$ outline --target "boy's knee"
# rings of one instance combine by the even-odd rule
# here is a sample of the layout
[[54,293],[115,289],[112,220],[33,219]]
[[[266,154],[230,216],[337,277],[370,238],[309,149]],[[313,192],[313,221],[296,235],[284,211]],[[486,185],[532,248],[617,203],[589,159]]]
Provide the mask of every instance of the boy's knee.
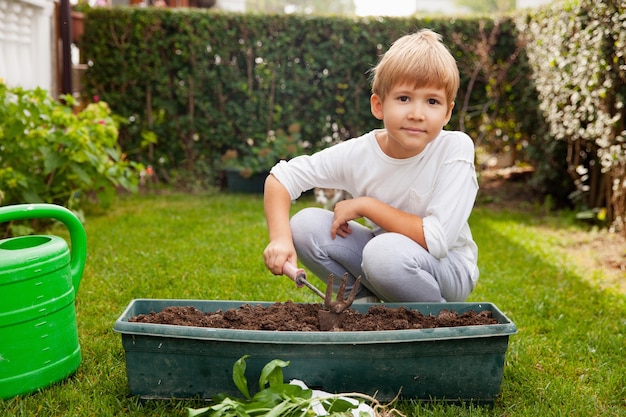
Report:
[[292,237],[297,250],[313,245],[316,246],[325,239],[325,234],[330,240],[330,227],[332,223],[333,213],[327,210],[315,207],[309,207],[298,212],[290,219],[290,225],[292,233]]
[[392,233],[384,233],[373,238],[367,243],[363,250],[363,255],[362,266],[363,270],[372,274],[378,275],[384,271],[388,271],[402,264],[403,251],[399,250],[398,245],[402,243],[397,240],[399,236],[401,241],[403,236]]
[[290,220],[290,226],[293,233],[297,233],[303,231],[306,233],[310,230],[319,230],[323,221],[330,216],[331,221],[332,223],[332,212],[327,210],[315,207],[308,207],[310,208],[305,208],[297,212]]
[[363,256],[362,267],[365,272],[374,274],[378,276],[385,275],[398,275],[415,274],[428,264],[429,260],[432,256],[423,248],[418,244],[409,238],[399,233],[384,233],[370,240],[363,250]]
[[384,233],[374,237],[367,243],[363,251],[363,258],[384,259],[393,259],[394,261],[404,256],[406,251],[407,246],[413,246],[413,241],[409,238],[401,234],[388,232],[390,233]]

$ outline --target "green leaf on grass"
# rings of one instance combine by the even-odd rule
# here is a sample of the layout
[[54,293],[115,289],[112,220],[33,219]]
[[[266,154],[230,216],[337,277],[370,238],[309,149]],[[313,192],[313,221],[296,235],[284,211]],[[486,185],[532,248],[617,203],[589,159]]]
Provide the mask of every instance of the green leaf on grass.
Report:
[[284,383],[283,377],[282,368],[289,366],[289,362],[277,359],[272,360],[272,361],[265,365],[261,372],[259,380],[259,388],[265,388],[268,383],[270,387]]
[[251,398],[249,392],[247,380],[245,376],[246,363],[245,361],[250,355],[243,355],[240,359],[236,361],[233,367],[233,381],[238,389],[244,396],[246,399],[250,400]]
[[188,417],[195,417],[205,413],[212,409],[210,408],[212,407],[207,407],[198,409],[187,408],[188,412]]
[[313,398],[311,389],[304,389],[297,385],[285,384],[283,380],[282,368],[289,366],[289,362],[277,359],[270,362],[263,368],[259,379],[260,391],[250,398],[247,381],[245,377],[246,360],[250,355],[245,355],[235,362],[233,369],[233,380],[238,389],[247,398],[243,399],[233,398],[224,394],[217,395],[212,400],[216,403],[210,407],[199,409],[188,409],[189,417],[195,417],[210,411],[210,417],[300,417],[312,415],[312,407],[319,402],[331,416],[339,415],[358,406],[349,401],[331,396],[327,398]]
[[312,391],[308,389],[306,391],[297,385],[285,384],[276,385],[258,392],[254,395],[253,400],[259,402],[272,405],[280,403],[285,398],[301,400],[302,399],[307,400],[312,397]]
[[286,399],[281,403],[275,406],[270,410],[264,414],[264,417],[275,417],[292,416],[294,412],[299,410],[304,407],[297,402],[295,403],[291,401]]
[[340,413],[348,411],[358,407],[358,403],[356,404],[344,399],[340,398],[334,398],[331,400],[326,400],[321,403],[329,414],[336,413]]

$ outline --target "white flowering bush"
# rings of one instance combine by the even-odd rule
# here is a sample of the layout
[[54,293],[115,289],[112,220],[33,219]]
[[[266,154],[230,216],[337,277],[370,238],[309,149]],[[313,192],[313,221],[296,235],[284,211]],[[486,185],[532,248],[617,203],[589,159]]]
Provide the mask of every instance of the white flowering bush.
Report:
[[568,144],[567,160],[568,170],[576,185],[576,202],[599,213],[604,213],[614,229],[626,233],[626,116],[624,104],[626,97],[626,0],[580,0],[578,1],[556,2],[532,15],[518,19],[518,29],[525,38],[527,55],[534,72],[533,76],[540,99],[540,107],[546,119],[553,137]]

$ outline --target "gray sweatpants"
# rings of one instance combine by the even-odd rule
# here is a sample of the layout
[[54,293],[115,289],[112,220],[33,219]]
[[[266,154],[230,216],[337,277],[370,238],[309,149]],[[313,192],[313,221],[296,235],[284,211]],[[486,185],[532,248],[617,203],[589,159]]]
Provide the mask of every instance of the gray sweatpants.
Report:
[[417,243],[402,234],[394,233],[385,233],[376,235],[368,228],[354,221],[349,223],[353,233],[344,238],[338,236],[333,240],[330,234],[333,212],[320,208],[312,207],[303,209],[293,216],[290,222],[295,246],[300,262],[325,282],[331,272],[336,277],[334,286],[345,273],[349,275],[347,288],[348,292],[355,281],[356,277],[361,276],[362,287],[357,297],[363,297],[373,295],[386,302],[429,302],[464,301],[474,288],[469,271],[461,257],[452,251],[446,258],[437,259]]

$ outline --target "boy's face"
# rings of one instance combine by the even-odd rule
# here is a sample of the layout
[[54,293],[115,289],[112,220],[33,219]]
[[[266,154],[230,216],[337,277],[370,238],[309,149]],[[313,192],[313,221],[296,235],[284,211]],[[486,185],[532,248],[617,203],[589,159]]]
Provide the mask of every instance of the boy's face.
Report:
[[383,101],[378,95],[373,94],[371,98],[371,111],[376,118],[383,121],[386,132],[378,138],[382,149],[389,156],[400,159],[414,156],[422,152],[426,145],[435,139],[445,125],[449,122],[454,104],[447,102],[445,89],[434,87],[422,87],[418,88],[405,84],[400,84],[391,88]]

